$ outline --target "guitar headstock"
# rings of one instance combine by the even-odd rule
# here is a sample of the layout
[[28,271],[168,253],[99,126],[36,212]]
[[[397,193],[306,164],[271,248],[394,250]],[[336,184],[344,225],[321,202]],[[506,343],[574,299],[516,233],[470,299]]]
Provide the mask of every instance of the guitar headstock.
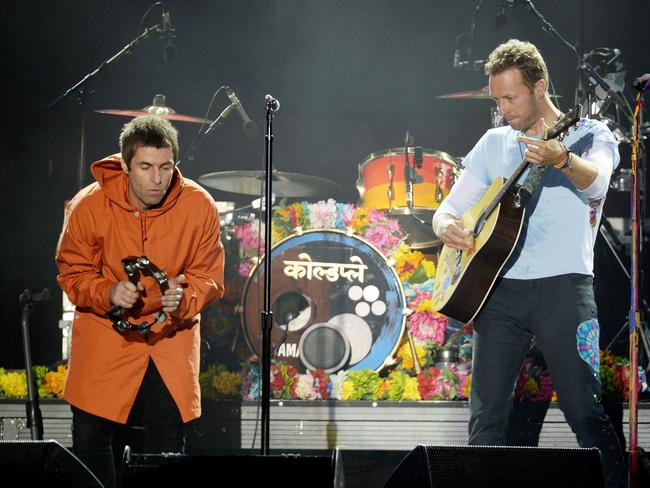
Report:
[[559,118],[552,127],[549,128],[544,137],[544,140],[548,140],[557,138],[563,136],[565,132],[578,122],[581,116],[582,104],[578,104]]

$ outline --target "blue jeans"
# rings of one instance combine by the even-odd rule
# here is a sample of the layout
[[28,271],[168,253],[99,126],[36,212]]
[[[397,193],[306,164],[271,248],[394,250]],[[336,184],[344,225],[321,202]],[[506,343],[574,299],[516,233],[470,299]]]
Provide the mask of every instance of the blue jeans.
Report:
[[[127,423],[132,423],[134,414],[142,406],[144,426],[144,451],[149,454],[167,452],[183,453],[185,448],[185,427],[178,409],[152,360],[150,360],[136,399]],[[122,425],[81,410],[72,406],[73,420],[72,426],[73,436],[73,452],[97,477],[106,488],[112,488],[116,481],[116,475],[113,443],[116,431]]]
[[560,406],[581,447],[595,447],[600,450],[606,487],[624,486],[625,474],[625,463],[616,433],[600,403],[601,388],[599,375],[594,363],[598,348],[597,310],[593,296],[592,276],[568,274],[554,277],[532,280],[500,279],[474,322],[474,345],[470,402],[469,445],[504,445],[515,383],[533,337],[543,353],[551,375]]

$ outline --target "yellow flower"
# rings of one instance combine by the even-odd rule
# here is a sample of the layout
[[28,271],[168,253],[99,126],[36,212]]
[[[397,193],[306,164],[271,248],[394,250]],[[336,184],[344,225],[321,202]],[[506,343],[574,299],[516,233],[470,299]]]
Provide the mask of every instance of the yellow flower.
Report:
[[57,397],[62,397],[65,383],[67,376],[67,367],[63,365],[59,365],[56,371],[51,371],[45,374],[45,388]]
[[464,389],[464,394],[465,398],[469,398],[470,397],[471,389],[471,371],[467,376]]
[[351,222],[351,227],[358,233],[362,231],[369,223],[368,213],[368,209],[362,207],[358,207],[355,212]]
[[387,393],[391,390],[391,385],[390,380],[382,379],[380,382],[378,387],[373,396],[374,401],[375,400],[379,400],[384,399]]
[[524,391],[529,395],[535,395],[538,389],[538,385],[536,381],[532,378],[528,378],[525,382],[524,387]]
[[424,259],[420,264],[424,267],[427,277],[431,279],[435,277],[436,271],[436,266],[434,262],[426,259]]
[[424,255],[420,252],[411,250],[408,245],[402,244],[398,250],[393,256],[395,263],[395,268],[399,276],[402,281],[406,280],[424,259]]
[[272,244],[274,244],[279,241],[283,239],[287,235],[285,231],[282,229],[277,228],[279,227],[273,226],[272,229],[271,234]]
[[343,400],[353,400],[355,395],[354,392],[354,385],[353,381],[347,380],[343,383],[341,398]]
[[421,396],[418,387],[418,382],[416,377],[411,377],[406,380],[406,383],[403,395],[403,400],[421,400]]
[[8,398],[23,398],[27,396],[27,384],[25,372],[21,371],[22,372],[10,372],[0,375],[0,390],[3,390]]
[[[408,340],[405,340],[398,350],[397,355],[401,362],[401,367],[405,369],[413,369],[414,365],[413,358]],[[423,364],[426,353],[426,349],[419,344],[415,344],[416,355],[417,355],[419,364]]]
[[[432,299],[424,299],[418,304],[416,308],[416,312],[431,312],[433,313],[432,303]],[[437,313],[436,316],[438,315]]]
[[212,386],[216,391],[219,397],[236,397],[239,393],[239,388],[241,384],[241,374],[238,372],[234,372],[222,371],[214,376]]

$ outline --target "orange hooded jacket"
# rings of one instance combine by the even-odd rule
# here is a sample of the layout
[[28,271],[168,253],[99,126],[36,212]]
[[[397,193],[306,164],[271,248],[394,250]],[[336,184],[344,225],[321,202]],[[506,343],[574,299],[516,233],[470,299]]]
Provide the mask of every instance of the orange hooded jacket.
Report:
[[[184,423],[201,415],[199,382],[200,342],[200,312],[210,303],[223,295],[224,253],[220,238],[220,222],[214,201],[207,191],[194,182],[184,178],[176,167],[169,190],[158,208],[140,212],[128,200],[128,177],[122,169],[120,155],[115,155],[92,164],[91,170],[96,182],[81,190],[70,202],[57,248],[58,282],[76,308],[73,326],[68,376],[63,397],[72,405],[89,413],[120,423],[126,422],[150,359],[154,362],[179,409]],[[139,332],[118,333],[104,316],[111,308],[109,297],[111,289],[118,281],[127,279],[121,259],[146,256],[170,278],[183,274],[187,277],[180,306],[166,322],[155,324],[146,340]],[[153,322],[153,315],[161,309],[160,288],[154,279],[143,273],[140,279],[146,290],[142,293],[143,307],[138,314],[128,318],[132,323]]]

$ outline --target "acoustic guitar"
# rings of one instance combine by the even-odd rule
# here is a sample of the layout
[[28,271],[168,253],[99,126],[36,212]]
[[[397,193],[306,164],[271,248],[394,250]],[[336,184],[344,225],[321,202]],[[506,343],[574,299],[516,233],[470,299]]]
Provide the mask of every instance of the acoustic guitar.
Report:
[[[469,249],[457,249],[444,245],[439,256],[432,296],[433,310],[464,323],[470,322],[477,314],[494,284],[503,266],[513,251],[521,230],[524,219],[526,203],[538,185],[544,172],[548,169],[548,165],[533,165],[524,183],[520,186],[516,184],[521,175],[531,164],[524,159],[510,177],[506,181],[502,176],[496,179],[477,203],[460,218],[466,229],[473,229],[474,245]],[[581,105],[577,105],[565,115],[561,116],[552,127],[547,130],[543,140],[563,139],[568,131],[580,118]]]

